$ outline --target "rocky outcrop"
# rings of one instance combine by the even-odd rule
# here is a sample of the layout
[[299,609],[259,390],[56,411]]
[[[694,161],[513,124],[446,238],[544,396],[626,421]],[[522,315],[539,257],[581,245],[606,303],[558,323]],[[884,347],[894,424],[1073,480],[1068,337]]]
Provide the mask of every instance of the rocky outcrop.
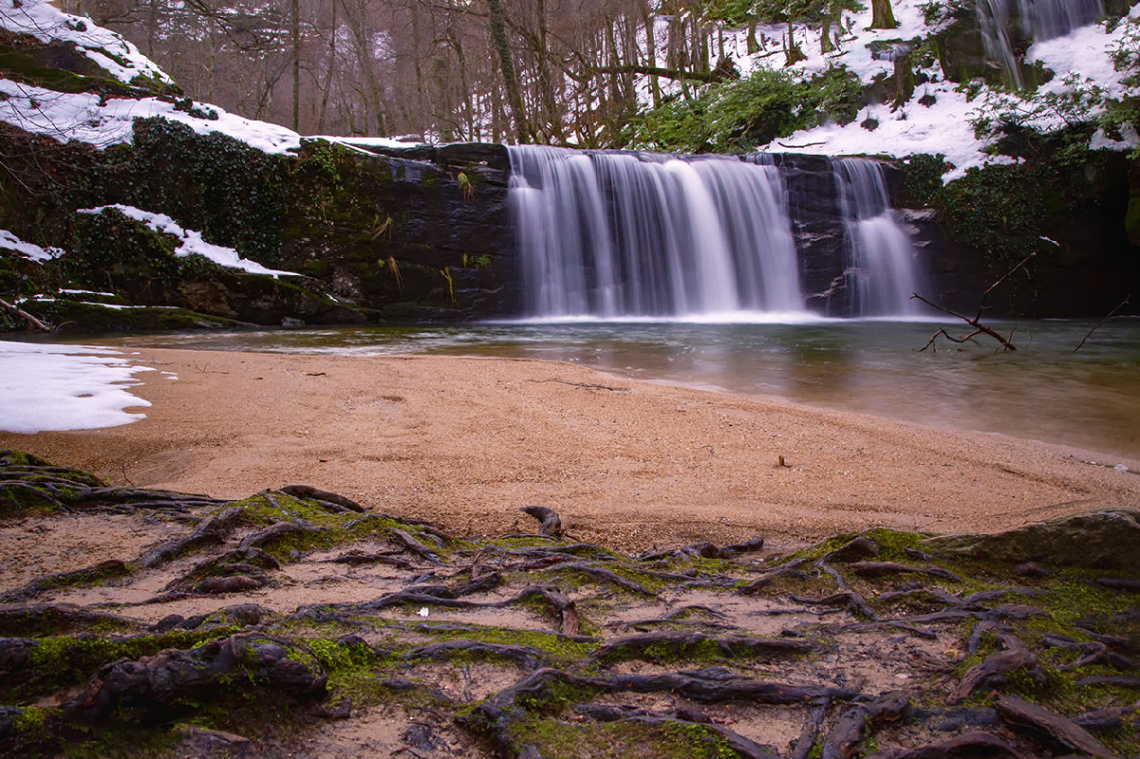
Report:
[[1012,531],[993,535],[952,535],[933,538],[923,543],[929,549],[963,556],[1010,563],[1037,562],[1134,572],[1140,571],[1140,510],[1120,508],[1081,513],[1026,526]]
[[507,201],[508,164],[506,148],[500,145],[472,144],[378,150],[374,153],[309,142],[303,147],[300,165],[291,177],[290,200],[285,211],[281,265],[323,281],[335,296],[379,311],[386,317],[462,319],[507,313],[513,305],[514,256]]
[[[0,227],[67,251],[59,258],[41,265],[6,255],[0,281],[6,291],[35,293],[50,285],[116,293],[109,305],[72,304],[70,296],[26,304],[26,309],[54,323],[102,330],[171,324],[176,314],[122,309],[128,307],[177,307],[191,313],[177,317],[179,326],[245,323],[275,325],[375,323],[393,319],[444,320],[480,317],[508,312],[513,300],[514,265],[507,207],[506,149],[498,145],[461,145],[424,149],[414,158],[373,153],[323,141],[305,141],[297,156],[268,155],[220,134],[197,135],[188,127],[159,119],[136,120],[134,145],[103,152],[74,142],[65,146],[9,128],[0,128],[0,142],[18,157],[6,165],[0,186],[18,200],[0,209]],[[200,256],[176,257],[176,239],[111,210],[93,216],[76,211],[119,203],[169,217],[211,243],[231,248],[244,258],[301,276],[275,277],[216,266]]]

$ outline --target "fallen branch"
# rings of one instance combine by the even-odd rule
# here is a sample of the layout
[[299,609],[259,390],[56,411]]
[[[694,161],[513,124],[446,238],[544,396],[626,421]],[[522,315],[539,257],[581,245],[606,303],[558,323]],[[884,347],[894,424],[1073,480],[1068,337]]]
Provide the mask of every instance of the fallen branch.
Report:
[[10,303],[0,299],[0,309],[1,309],[27,322],[30,326],[39,331],[46,332],[52,332],[51,327],[34,316]]
[[1007,351],[1017,351],[1016,346],[1011,342],[1011,338],[1006,338],[991,328],[981,324],[980,320],[986,308],[986,298],[999,286],[1036,256],[1036,253],[1031,253],[986,289],[981,297],[979,306],[974,317],[968,317],[939,304],[935,303],[916,293],[912,293],[911,299],[916,299],[937,310],[959,319],[972,327],[973,331],[961,338],[957,338],[949,334],[944,328],[940,328],[919,351],[923,351],[932,346],[940,335],[955,343],[964,343],[979,335],[983,334],[996,340]]
[[1094,332],[1114,317],[1118,311],[1130,302],[1131,294],[1130,294],[1105,317],[1088,332],[1082,339],[1076,348],[1074,348],[1074,352],[1079,351]]

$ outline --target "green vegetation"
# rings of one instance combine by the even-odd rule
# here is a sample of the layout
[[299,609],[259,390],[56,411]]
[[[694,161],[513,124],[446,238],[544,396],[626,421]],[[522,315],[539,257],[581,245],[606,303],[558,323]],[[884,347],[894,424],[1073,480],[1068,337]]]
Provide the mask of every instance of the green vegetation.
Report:
[[862,104],[863,89],[857,77],[842,67],[836,67],[807,81],[799,81],[790,73],[762,68],[746,79],[710,85],[693,98],[676,98],[656,109],[642,113],[633,123],[628,146],[646,149],[695,153],[716,152],[744,152],[800,129],[812,127],[829,120],[844,124],[853,122]]

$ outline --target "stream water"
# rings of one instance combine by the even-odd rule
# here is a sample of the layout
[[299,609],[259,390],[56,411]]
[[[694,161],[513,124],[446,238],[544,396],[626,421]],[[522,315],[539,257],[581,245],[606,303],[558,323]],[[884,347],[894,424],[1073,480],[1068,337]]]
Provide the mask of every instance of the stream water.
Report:
[[1016,327],[1017,353],[995,353],[990,342],[959,348],[941,340],[937,352],[919,350],[942,323],[959,335],[952,322],[804,319],[796,323],[768,321],[764,315],[741,314],[738,324],[643,320],[616,322],[582,320],[558,323],[519,322],[436,326],[287,330],[121,336],[108,337],[104,342],[135,346],[353,355],[431,354],[514,357],[568,361],[638,379],[655,380],[861,412],[937,426],[998,433],[1065,444],[1140,460],[1140,320],[1115,320],[1100,327],[1078,352],[1073,351],[1096,322],[1066,321],[994,324],[1007,333]]

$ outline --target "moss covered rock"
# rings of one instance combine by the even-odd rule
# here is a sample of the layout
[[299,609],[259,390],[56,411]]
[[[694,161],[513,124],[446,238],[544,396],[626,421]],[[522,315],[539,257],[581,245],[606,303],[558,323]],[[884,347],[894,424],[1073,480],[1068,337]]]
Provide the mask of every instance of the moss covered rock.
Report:
[[928,539],[923,545],[930,550],[1010,563],[1035,562],[1136,572],[1140,570],[1140,509],[1122,508],[1095,511],[1062,517],[994,535],[950,535]]

